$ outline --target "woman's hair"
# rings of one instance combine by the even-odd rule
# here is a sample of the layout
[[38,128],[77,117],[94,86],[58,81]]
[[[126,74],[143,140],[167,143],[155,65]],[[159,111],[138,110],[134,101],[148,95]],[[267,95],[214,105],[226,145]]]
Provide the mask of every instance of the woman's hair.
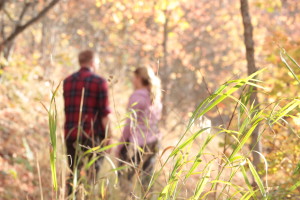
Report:
[[156,76],[152,68],[148,67],[138,67],[134,72],[135,75],[141,78],[142,84],[145,86],[147,86],[150,93],[151,102],[154,104],[161,101],[161,82],[158,76]]

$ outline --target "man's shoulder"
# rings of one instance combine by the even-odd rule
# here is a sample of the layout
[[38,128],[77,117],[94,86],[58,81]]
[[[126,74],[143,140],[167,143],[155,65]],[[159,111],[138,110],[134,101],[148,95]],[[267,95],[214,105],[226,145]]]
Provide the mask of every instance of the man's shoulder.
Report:
[[93,81],[100,83],[106,82],[106,79],[94,73],[90,73],[92,74],[89,76]]
[[63,82],[66,83],[82,79],[82,77],[84,81],[91,82],[99,84],[105,84],[107,82],[106,79],[96,74],[91,72],[87,73],[86,72],[83,76],[78,72],[76,72],[72,74],[65,78]]
[[107,89],[107,85],[106,80],[102,77],[96,74],[92,73],[91,73],[87,79],[85,79],[85,82],[90,83],[89,86],[92,90],[102,91],[106,91]]
[[67,82],[72,80],[77,76],[78,72],[75,72],[65,78],[63,81],[63,82]]

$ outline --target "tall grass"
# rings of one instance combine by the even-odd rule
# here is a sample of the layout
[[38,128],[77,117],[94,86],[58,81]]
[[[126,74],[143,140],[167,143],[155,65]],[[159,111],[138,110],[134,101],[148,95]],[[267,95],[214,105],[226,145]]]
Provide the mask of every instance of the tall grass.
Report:
[[48,109],[46,107],[44,104],[42,104],[46,110],[48,115],[49,128],[50,138],[50,164],[52,176],[52,180],[53,188],[54,189],[56,198],[57,198],[58,183],[57,180],[56,160],[57,154],[57,139],[56,135],[57,127],[57,112],[56,101],[55,99],[60,85],[60,83],[52,93],[52,97],[50,101],[50,105]]
[[[164,200],[175,199],[188,199],[192,200],[201,199],[274,199],[271,190],[268,185],[268,164],[262,152],[257,152],[264,160],[264,166],[253,166],[252,161],[251,154],[253,150],[248,148],[251,136],[256,127],[260,125],[260,138],[267,131],[271,130],[275,124],[287,123],[284,118],[290,116],[292,111],[300,106],[300,99],[292,97],[283,101],[278,100],[270,104],[262,103],[258,106],[254,106],[253,102],[249,102],[249,97],[254,87],[264,90],[263,83],[255,78],[267,69],[263,69],[245,78],[228,81],[222,85],[214,92],[197,106],[190,119],[185,130],[181,135],[176,145],[165,148],[159,157],[168,156],[156,168],[151,177],[150,183],[145,191],[139,194],[132,190],[133,199],[156,199]],[[238,122],[234,125],[225,127],[222,125],[217,127],[202,127],[195,130],[197,120],[226,99],[226,102],[231,101],[236,104],[237,111],[234,109],[231,120]],[[55,95],[58,88],[57,87],[53,94],[48,112],[49,118],[49,126],[52,149],[50,153],[50,164],[52,173],[53,187],[57,191],[56,169],[55,167],[56,143],[56,118]],[[75,188],[71,199],[76,199],[75,191],[80,191],[78,186],[80,182],[77,172],[77,166],[87,155],[92,153],[98,155],[85,164],[88,170],[96,160],[107,150],[125,143],[116,143],[105,146],[97,146],[83,151],[75,161],[73,187]],[[207,151],[209,144],[215,144],[220,135],[226,135],[231,142],[224,152],[218,154]],[[109,199],[109,190],[110,184],[114,186],[118,181],[117,177],[113,185],[108,180],[101,177],[97,180],[100,184],[98,188],[98,195],[93,199]],[[296,80],[300,83],[297,76],[292,68],[284,57],[285,55],[298,69],[300,67],[285,51],[281,51],[281,58],[288,70],[292,73]],[[278,199],[284,199],[287,194],[294,191],[300,184],[300,182],[296,182],[284,195],[275,197]],[[208,132],[207,131],[212,128],[213,131],[206,136],[200,145],[195,144],[201,135]],[[110,163],[113,172],[124,170],[123,167],[118,168],[111,159],[107,157]],[[89,196],[88,185],[83,185],[85,191],[82,199],[92,199]],[[161,182],[164,170],[168,170],[168,176],[165,182]],[[185,190],[184,186],[193,181],[193,187],[190,191]],[[138,181],[140,169],[130,163],[126,163],[132,167],[137,168],[136,173]],[[119,191],[113,187],[112,191]],[[111,157],[117,161],[119,159]],[[170,169],[166,166],[172,166]],[[240,98],[236,98],[239,94]]]

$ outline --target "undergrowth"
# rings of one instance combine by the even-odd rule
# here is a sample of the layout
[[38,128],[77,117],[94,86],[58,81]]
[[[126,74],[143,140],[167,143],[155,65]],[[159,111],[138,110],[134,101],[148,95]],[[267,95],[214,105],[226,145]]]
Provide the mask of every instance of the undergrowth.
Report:
[[[261,165],[256,166],[252,164],[253,143],[249,150],[248,146],[251,141],[251,136],[254,130],[259,126],[259,137],[263,138],[265,133],[272,132],[274,126],[283,126],[287,124],[286,118],[294,117],[295,109],[299,109],[300,101],[298,97],[293,97],[282,99],[278,99],[271,103],[263,102],[257,105],[250,101],[251,92],[255,86],[262,95],[268,95],[265,90],[263,82],[255,78],[268,69],[263,69],[245,78],[227,81],[197,106],[179,139],[176,145],[170,145],[161,150],[157,165],[147,188],[143,190],[139,178],[141,167],[133,163],[126,163],[125,167],[117,168],[116,163],[120,160],[115,156],[106,152],[121,144],[117,143],[106,146],[100,146],[86,149],[82,148],[78,153],[79,157],[76,161],[71,173],[75,174],[73,184],[75,190],[69,198],[76,200],[76,196],[82,199],[109,199],[126,198],[123,193],[129,194],[127,198],[135,199],[158,199],[162,200],[173,199],[239,199],[243,200],[252,199],[285,199],[294,195],[298,186],[300,185],[300,181],[295,181],[293,185],[283,190],[277,190],[269,186],[268,163],[263,152],[255,152],[261,156]],[[232,114],[233,120],[237,122],[229,128],[222,124],[216,127],[197,127],[197,120],[225,100],[233,101],[236,106]],[[60,195],[63,182],[59,186],[56,178],[58,171],[57,166],[63,163],[57,164],[56,137],[56,114],[55,100],[58,86],[53,93],[48,114],[51,146],[50,155],[50,163],[54,194],[54,198],[66,198]],[[104,164],[104,169],[96,178],[96,182],[87,181],[82,175],[80,179],[76,174],[87,174],[90,167],[100,156],[104,156],[109,164]],[[136,182],[130,183],[132,187],[127,191],[118,185],[123,179],[118,180],[118,173],[126,173],[126,165],[135,169]],[[220,152],[216,147],[216,152],[207,151],[207,147],[223,134],[229,137],[225,152]],[[300,68],[298,64],[282,48],[281,58],[287,68],[299,83],[298,77],[292,68]],[[84,172],[77,172],[77,162],[86,162]],[[84,159],[87,154],[94,154],[96,159],[89,161]],[[185,186],[193,180],[192,189],[187,190]],[[196,142],[202,134],[206,135],[202,138],[200,144]],[[292,137],[298,137],[294,131]],[[299,173],[299,169],[295,169],[295,173]],[[293,67],[288,63],[293,62]]]

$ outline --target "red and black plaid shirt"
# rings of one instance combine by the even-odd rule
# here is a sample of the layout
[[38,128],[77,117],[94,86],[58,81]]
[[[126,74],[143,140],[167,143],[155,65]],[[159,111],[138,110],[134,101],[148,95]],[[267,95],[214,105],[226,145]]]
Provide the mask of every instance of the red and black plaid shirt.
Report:
[[[108,91],[107,82],[102,78],[92,73],[89,68],[83,67],[80,70],[66,78],[63,83],[63,92],[65,107],[65,115],[66,119],[65,124],[65,137],[72,140],[76,139],[77,135],[77,130],[79,118],[81,98],[82,94],[82,88],[85,88],[84,98],[83,102],[81,124],[82,130],[85,132],[80,132],[81,134],[83,133],[83,137],[88,136],[94,134],[101,137],[99,138],[104,138],[105,132],[105,128],[102,124],[102,119],[107,116],[110,112],[108,98]],[[93,129],[91,128],[93,125]]]

